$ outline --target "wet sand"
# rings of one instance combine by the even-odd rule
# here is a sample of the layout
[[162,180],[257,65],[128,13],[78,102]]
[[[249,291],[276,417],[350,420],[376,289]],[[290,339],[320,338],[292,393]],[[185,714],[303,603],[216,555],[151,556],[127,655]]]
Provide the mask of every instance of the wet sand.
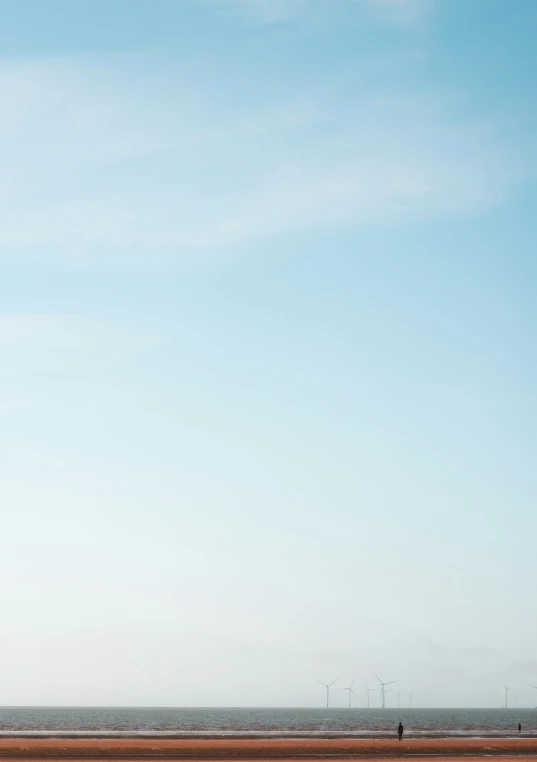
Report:
[[484,756],[501,755],[507,762],[511,758],[532,757],[537,756],[537,738],[488,739],[411,739],[399,743],[397,739],[363,740],[319,740],[182,740],[160,739],[24,739],[2,738],[0,742],[0,757],[7,759],[63,758],[68,759],[126,759],[135,762],[157,757],[163,760],[183,758],[202,760],[224,759],[229,760],[316,759],[320,757],[341,757],[366,759],[415,756],[436,758],[440,756],[446,761],[463,756],[474,760]]

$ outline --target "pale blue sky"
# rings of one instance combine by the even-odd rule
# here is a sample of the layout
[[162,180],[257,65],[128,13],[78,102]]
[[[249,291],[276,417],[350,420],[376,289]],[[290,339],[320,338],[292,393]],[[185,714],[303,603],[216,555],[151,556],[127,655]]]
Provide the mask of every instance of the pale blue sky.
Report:
[[533,703],[527,683],[537,681],[535,584],[537,387],[535,282],[537,3],[528,0],[0,0],[0,169],[0,424],[3,622],[0,644],[2,704],[55,703],[316,705],[322,699],[312,678],[367,677],[373,670],[430,693],[432,705],[499,705],[505,680]]

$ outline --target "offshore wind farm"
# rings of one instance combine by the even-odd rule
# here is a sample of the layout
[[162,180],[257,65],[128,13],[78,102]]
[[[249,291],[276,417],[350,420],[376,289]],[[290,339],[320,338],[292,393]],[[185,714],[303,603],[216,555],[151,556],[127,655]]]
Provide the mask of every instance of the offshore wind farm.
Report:
[[[346,693],[347,709],[362,708],[384,710],[388,708],[407,709],[419,708],[426,709],[430,705],[431,691],[416,691],[414,687],[406,691],[404,687],[394,690],[386,687],[390,685],[396,685],[399,681],[393,680],[383,682],[376,674],[372,673],[378,684],[376,687],[370,687],[362,680],[364,691],[362,696],[356,693],[354,686],[356,678],[353,676],[348,686],[337,688],[337,693]],[[497,706],[506,709],[533,708],[528,702],[526,694],[516,692],[509,694],[510,686],[504,686],[500,694],[501,699]],[[341,678],[337,678],[328,683],[317,680],[314,681],[325,688],[326,708],[342,708],[340,703],[336,705],[332,704],[332,694],[330,690]],[[395,697],[392,705],[388,704],[387,695],[391,691]],[[537,686],[528,682],[527,687],[537,690]],[[371,694],[379,693],[378,698],[375,696],[372,703]],[[403,697],[407,697],[403,704]],[[522,702],[526,702],[524,707]]]

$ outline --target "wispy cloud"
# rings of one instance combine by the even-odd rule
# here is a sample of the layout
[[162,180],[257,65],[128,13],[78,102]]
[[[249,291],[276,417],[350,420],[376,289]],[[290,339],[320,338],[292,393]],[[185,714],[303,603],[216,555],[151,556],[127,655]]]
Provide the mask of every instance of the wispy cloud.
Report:
[[121,64],[43,63],[3,65],[0,72],[6,114],[10,116],[0,124],[0,166],[4,180],[0,216],[0,252],[29,251],[75,256],[83,252],[92,256],[149,255],[172,251],[183,256],[207,248],[219,248],[239,241],[296,230],[314,230],[326,226],[404,222],[463,212],[497,203],[522,174],[515,156],[505,150],[505,136],[497,140],[494,126],[473,126],[441,113],[426,100],[364,96],[351,104],[335,101],[321,92],[263,105],[217,110],[211,103],[210,95],[180,82],[163,92],[147,72],[135,90],[129,89],[129,78]]
[[[34,364],[44,360],[47,367],[57,354],[87,356],[91,354],[108,355],[113,356],[119,351],[126,353],[135,353],[143,351],[155,343],[156,338],[145,331],[132,329],[117,322],[91,319],[81,314],[71,313],[5,313],[0,315],[0,356],[26,358]],[[4,367],[9,367],[9,363],[4,363]]]
[[323,0],[200,0],[205,4],[223,11],[231,11],[259,23],[278,23],[301,17],[305,17],[319,11],[335,14],[347,14],[360,9],[369,9],[375,12],[383,20],[405,25],[414,24],[424,18],[431,10],[432,0],[339,0],[333,3],[327,3]]
[[13,314],[0,314],[0,347],[14,346],[29,341],[35,340],[40,341],[44,334],[49,335],[51,330],[55,334],[58,329],[62,329],[65,324],[65,317],[61,316],[51,315]]
[[426,18],[432,10],[432,0],[364,0],[371,8],[379,13],[382,18],[404,25],[413,24]]
[[17,416],[21,411],[25,415],[39,407],[44,411],[48,409],[51,386],[57,389],[57,383],[69,385],[77,380],[93,378],[105,372],[109,373],[117,371],[123,364],[135,368],[140,358],[145,358],[160,344],[160,337],[149,331],[111,319],[97,318],[81,314],[23,313],[0,314],[0,382],[4,391],[0,403],[0,412],[6,427],[8,419],[16,426]]
[[312,0],[202,0],[205,4],[213,6],[222,10],[227,10],[242,14],[251,19],[261,23],[275,23],[287,20],[303,13],[311,9],[312,4]]

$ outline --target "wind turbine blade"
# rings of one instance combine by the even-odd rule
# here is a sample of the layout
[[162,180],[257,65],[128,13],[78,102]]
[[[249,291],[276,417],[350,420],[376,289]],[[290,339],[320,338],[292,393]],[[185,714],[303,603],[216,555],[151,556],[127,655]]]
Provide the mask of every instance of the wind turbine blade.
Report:
[[359,699],[359,698],[356,693],[355,693],[353,689],[351,689],[352,694],[358,699]]
[[388,685],[396,683],[398,681],[389,681],[391,682],[383,683],[383,685]]
[[374,673],[372,673],[378,681],[378,682],[382,684],[382,682],[378,676]]
[[528,684],[531,685],[529,686],[535,689],[537,689],[537,686],[532,684]]
[[328,687],[327,684],[324,683],[320,681],[316,680],[314,681],[317,682],[319,684],[323,685],[324,687]]
[[338,681],[340,679],[339,677],[337,678],[329,684],[328,685],[327,687],[331,687],[334,683]]

